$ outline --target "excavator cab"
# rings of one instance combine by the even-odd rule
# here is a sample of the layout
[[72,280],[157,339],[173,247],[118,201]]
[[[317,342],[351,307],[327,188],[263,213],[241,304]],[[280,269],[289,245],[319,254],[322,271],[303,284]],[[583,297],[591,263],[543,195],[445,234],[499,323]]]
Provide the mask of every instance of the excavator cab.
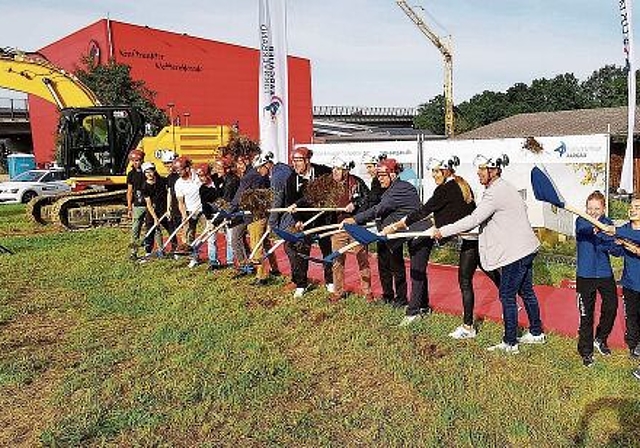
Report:
[[57,154],[58,164],[65,167],[67,176],[71,178],[80,177],[121,176],[125,174],[127,166],[127,156],[130,150],[136,147],[144,135],[144,118],[139,112],[128,106],[99,106],[84,108],[69,108],[61,110],[61,116],[58,129]]

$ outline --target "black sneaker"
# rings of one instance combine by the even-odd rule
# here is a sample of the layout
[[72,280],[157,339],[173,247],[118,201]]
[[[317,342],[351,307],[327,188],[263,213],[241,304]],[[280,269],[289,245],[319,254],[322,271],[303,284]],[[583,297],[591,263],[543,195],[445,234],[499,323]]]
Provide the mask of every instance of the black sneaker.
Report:
[[593,356],[591,355],[586,355],[588,356],[583,356],[582,359],[583,365],[586,367],[591,367],[594,363]]
[[636,349],[631,350],[631,356],[634,358],[640,358],[640,344],[639,344],[634,348]]
[[608,356],[612,353],[610,349],[607,345],[606,341],[602,341],[598,339],[594,339],[594,346],[598,351],[599,353],[603,355]]

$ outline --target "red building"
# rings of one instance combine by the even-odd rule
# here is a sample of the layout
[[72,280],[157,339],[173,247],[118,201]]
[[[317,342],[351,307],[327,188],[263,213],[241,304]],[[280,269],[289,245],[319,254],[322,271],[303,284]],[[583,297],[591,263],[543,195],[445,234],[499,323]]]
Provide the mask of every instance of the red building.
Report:
[[[132,78],[144,80],[148,88],[157,92],[156,105],[169,113],[168,105],[173,102],[173,117],[179,117],[183,126],[188,114],[188,125],[221,125],[238,123],[241,131],[254,139],[259,138],[258,104],[259,50],[120,22],[103,19],[39,50],[55,65],[72,72],[80,65],[82,57],[90,53],[103,62],[112,57],[118,62],[131,66]],[[289,141],[311,142],[313,131],[310,60],[288,56],[289,82]],[[34,152],[38,164],[53,160],[55,135],[58,115],[54,105],[30,95],[30,109]]]

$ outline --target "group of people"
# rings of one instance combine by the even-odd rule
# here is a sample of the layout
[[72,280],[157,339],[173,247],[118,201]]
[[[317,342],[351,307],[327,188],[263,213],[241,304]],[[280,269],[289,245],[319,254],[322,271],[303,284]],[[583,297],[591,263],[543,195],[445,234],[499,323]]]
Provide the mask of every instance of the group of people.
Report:
[[[256,273],[256,285],[265,285],[280,272],[269,236],[271,229],[283,229],[304,236],[284,247],[291,269],[291,289],[295,298],[303,297],[310,287],[308,274],[312,241],[316,241],[325,260],[329,257],[333,263],[323,263],[324,284],[332,302],[346,298],[344,276],[347,246],[355,255],[360,275],[361,292],[370,303],[378,301],[407,309],[400,326],[407,326],[430,313],[427,264],[435,242],[460,238],[458,279],[463,308],[463,322],[448,335],[455,339],[475,338],[473,277],[480,267],[496,286],[503,310],[504,334],[501,341],[487,350],[517,354],[520,344],[541,344],[546,341],[538,301],[533,286],[533,263],[540,245],[528,218],[525,203],[517,189],[501,177],[509,161],[507,155],[491,158],[478,155],[475,161],[479,182],[485,187],[478,205],[467,181],[456,174],[457,156],[446,160],[431,159],[429,164],[436,189],[423,205],[413,184],[400,179],[401,164],[385,155],[365,154],[362,161],[372,178],[369,184],[351,172],[355,163],[336,155],[328,166],[312,163],[313,151],[301,146],[292,153],[291,166],[274,160],[272,153],[218,158],[214,163],[214,173],[208,163],[192,167],[188,159],[171,154],[162,160],[172,169],[166,180],[157,174],[154,164],[143,161],[144,154],[136,149],[130,153],[131,169],[128,176],[128,206],[132,221],[132,259],[141,244],[146,249],[142,262],[154,255],[160,257],[189,245],[191,268],[200,264],[200,244],[206,243],[210,270],[235,266],[238,276]],[[586,367],[593,364],[593,347],[604,355],[611,353],[606,343],[617,311],[617,296],[608,254],[624,256],[623,290],[627,330],[625,338],[633,357],[640,357],[640,199],[632,200],[627,226],[615,227],[604,215],[605,199],[597,192],[587,198],[587,213],[607,226],[605,232],[579,217],[575,224],[578,251],[577,292],[580,315],[578,351]],[[371,271],[367,248],[356,242],[342,227],[346,224],[364,225],[373,222],[382,238],[376,245],[378,271],[382,288],[382,298],[374,297],[371,288]],[[266,217],[253,217],[239,206],[244,193],[262,189],[270,190],[271,210]],[[331,177],[335,208],[314,213],[309,193],[315,182]],[[518,294],[529,320],[529,329],[518,338]],[[593,319],[596,290],[603,296],[601,319],[594,336]],[[203,216],[212,230],[196,238],[197,223]],[[225,235],[226,254],[223,261],[217,248],[217,232]],[[411,238],[389,237],[402,230],[425,233]],[[410,259],[409,291],[404,260],[405,247]],[[140,243],[143,222],[150,229]],[[170,237],[164,244],[161,229],[165,228]],[[177,229],[186,227],[180,245]],[[640,369],[633,373],[640,378]]]

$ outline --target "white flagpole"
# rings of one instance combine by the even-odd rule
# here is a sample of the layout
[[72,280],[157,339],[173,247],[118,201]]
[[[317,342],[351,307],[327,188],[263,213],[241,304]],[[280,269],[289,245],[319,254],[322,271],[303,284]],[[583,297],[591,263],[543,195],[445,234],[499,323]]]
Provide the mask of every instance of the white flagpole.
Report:
[[274,160],[287,163],[288,159],[288,81],[286,27],[286,0],[259,0],[259,38],[260,46],[259,101],[260,145],[263,152],[271,151],[274,155]]
[[636,79],[634,58],[633,41],[632,0],[619,0],[624,49],[626,56],[626,68],[628,71],[628,124],[627,143],[622,168],[619,190],[628,193],[633,193],[634,189],[634,183],[633,179],[634,171],[634,132],[636,105]]

